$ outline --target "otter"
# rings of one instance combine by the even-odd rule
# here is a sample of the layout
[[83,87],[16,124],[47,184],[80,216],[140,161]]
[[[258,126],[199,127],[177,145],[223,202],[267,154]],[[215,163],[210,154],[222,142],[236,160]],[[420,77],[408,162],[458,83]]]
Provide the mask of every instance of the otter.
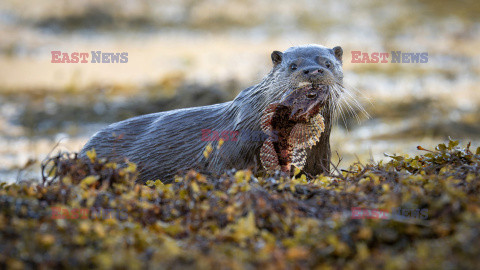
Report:
[[[331,130],[333,113],[344,90],[342,63],[343,50],[340,46],[329,48],[319,45],[303,45],[289,48],[283,52],[273,51],[271,55],[273,67],[260,83],[243,90],[232,101],[207,106],[179,109],[139,116],[112,124],[94,134],[79,153],[79,157],[88,160],[86,152],[94,148],[98,157],[123,164],[127,161],[136,163],[139,173],[138,183],[159,179],[165,183],[171,183],[175,174],[191,169],[205,170],[218,175],[231,168],[240,169],[251,168],[269,171],[279,168],[288,173],[292,164],[298,166],[311,176],[329,172],[331,153],[329,138]],[[217,141],[213,143],[213,151],[208,155],[204,155],[204,150],[211,142],[202,140],[203,129],[218,131],[239,131],[239,136],[235,140]],[[247,137],[249,131],[275,131],[275,140],[268,134],[266,139],[254,140]],[[264,154],[269,153],[274,156],[273,163]],[[292,147],[292,143],[281,143],[287,140],[302,147]],[[314,137],[302,139],[303,134]]]

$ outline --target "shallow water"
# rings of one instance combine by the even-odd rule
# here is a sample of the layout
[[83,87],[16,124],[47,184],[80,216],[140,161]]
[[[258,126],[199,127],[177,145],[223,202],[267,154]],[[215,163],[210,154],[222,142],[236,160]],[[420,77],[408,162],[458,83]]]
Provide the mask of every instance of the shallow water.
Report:
[[[415,146],[432,147],[449,136],[479,145],[479,131],[478,125],[480,97],[479,67],[480,23],[476,15],[480,9],[474,0],[450,10],[439,8],[437,2],[417,4],[407,1],[394,1],[388,4],[381,1],[364,1],[357,3],[342,1],[302,1],[295,3],[288,1],[269,1],[252,3],[238,0],[229,2],[203,1],[198,2],[180,1],[166,5],[167,1],[126,1],[122,4],[110,0],[101,4],[92,1],[64,4],[60,10],[47,1],[41,7],[26,6],[14,1],[2,1],[0,7],[0,177],[4,181],[16,181],[18,170],[28,163],[34,164],[22,172],[21,177],[39,178],[38,164],[28,160],[42,161],[62,137],[60,149],[77,151],[95,131],[110,123],[141,114],[178,108],[216,103],[232,99],[239,91],[260,81],[270,68],[270,52],[301,44],[318,43],[331,47],[341,45],[344,50],[345,82],[371,116],[367,119],[363,114],[358,121],[351,115],[340,116],[332,135],[332,147],[342,159],[340,167],[344,168],[358,159],[363,162],[369,159],[380,160],[385,158],[384,153],[419,153]],[[106,52],[128,52],[128,64],[54,64],[50,62],[53,49],[68,52],[87,52],[99,50]],[[366,64],[352,63],[352,51],[372,52],[428,52],[428,63],[416,64]],[[452,3],[446,2],[439,6],[449,7]]]

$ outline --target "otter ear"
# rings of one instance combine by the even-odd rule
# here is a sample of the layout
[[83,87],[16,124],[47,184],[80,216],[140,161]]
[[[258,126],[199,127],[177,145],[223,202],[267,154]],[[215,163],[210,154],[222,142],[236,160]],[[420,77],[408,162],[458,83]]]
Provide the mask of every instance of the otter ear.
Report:
[[272,61],[274,65],[275,66],[276,66],[282,62],[283,54],[282,52],[278,51],[273,51],[271,55]]
[[341,63],[342,63],[343,49],[339,46],[337,46],[333,48],[333,52],[336,59]]

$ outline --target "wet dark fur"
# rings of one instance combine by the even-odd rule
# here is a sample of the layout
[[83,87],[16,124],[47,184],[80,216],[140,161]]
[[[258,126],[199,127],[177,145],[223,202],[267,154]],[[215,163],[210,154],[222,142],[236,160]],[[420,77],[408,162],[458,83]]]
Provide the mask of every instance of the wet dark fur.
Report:
[[[210,142],[201,140],[203,128],[219,131],[240,131],[239,139],[244,131],[260,131],[260,120],[263,110],[270,104],[279,100],[287,90],[298,87],[298,83],[305,80],[303,70],[314,68],[325,68],[325,58],[334,65],[327,71],[329,83],[341,85],[343,77],[341,62],[342,52],[340,47],[330,49],[315,44],[306,46],[292,47],[283,53],[277,52],[271,53],[274,67],[266,77],[258,84],[243,90],[233,101],[207,106],[181,109],[139,116],[113,124],[95,134],[80,152],[80,157],[86,158],[86,152],[94,147],[99,157],[105,157],[121,163],[126,159],[137,164],[140,172],[140,181],[160,179],[164,182],[172,182],[173,174],[193,168],[220,174],[233,167],[238,169],[260,167],[259,154],[262,140],[249,140],[225,141],[220,149],[216,149],[217,142],[213,142],[214,150],[206,160],[202,153]],[[306,165],[304,169],[307,173],[314,175],[329,171],[330,157],[331,153],[329,140],[332,121],[331,103],[336,102],[331,94],[321,112],[324,118],[325,129],[321,136],[319,143],[309,150]],[[298,71],[292,71],[290,67],[294,61],[298,67]]]

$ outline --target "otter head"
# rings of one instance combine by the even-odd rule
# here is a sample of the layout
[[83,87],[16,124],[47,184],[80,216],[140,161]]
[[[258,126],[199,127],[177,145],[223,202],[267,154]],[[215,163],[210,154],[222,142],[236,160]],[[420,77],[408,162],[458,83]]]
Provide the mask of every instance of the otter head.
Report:
[[320,112],[323,107],[337,99],[342,88],[335,86],[343,84],[342,58],[343,52],[342,48],[338,46],[332,49],[317,45],[302,46],[289,48],[284,52],[274,51],[271,55],[274,66],[274,72],[279,73],[283,76],[283,80],[279,80],[277,87],[282,93],[278,105],[287,107],[290,112],[289,120],[297,122],[305,122]]
[[[265,140],[260,150],[260,160],[264,168],[268,171],[281,170],[286,173],[290,173],[290,169],[292,165],[302,170],[307,163],[308,150],[322,140],[319,153],[325,153],[325,159],[311,161],[327,168],[330,150],[328,141],[331,123],[330,119],[332,110],[336,107],[336,103],[343,89],[342,55],[343,51],[340,46],[332,49],[317,45],[309,45],[290,48],[284,52],[274,51],[271,55],[274,67],[269,78],[275,78],[270,83],[274,93],[265,109],[260,122],[263,131],[278,134],[276,138],[270,137]],[[321,135],[325,131],[327,135]]]

